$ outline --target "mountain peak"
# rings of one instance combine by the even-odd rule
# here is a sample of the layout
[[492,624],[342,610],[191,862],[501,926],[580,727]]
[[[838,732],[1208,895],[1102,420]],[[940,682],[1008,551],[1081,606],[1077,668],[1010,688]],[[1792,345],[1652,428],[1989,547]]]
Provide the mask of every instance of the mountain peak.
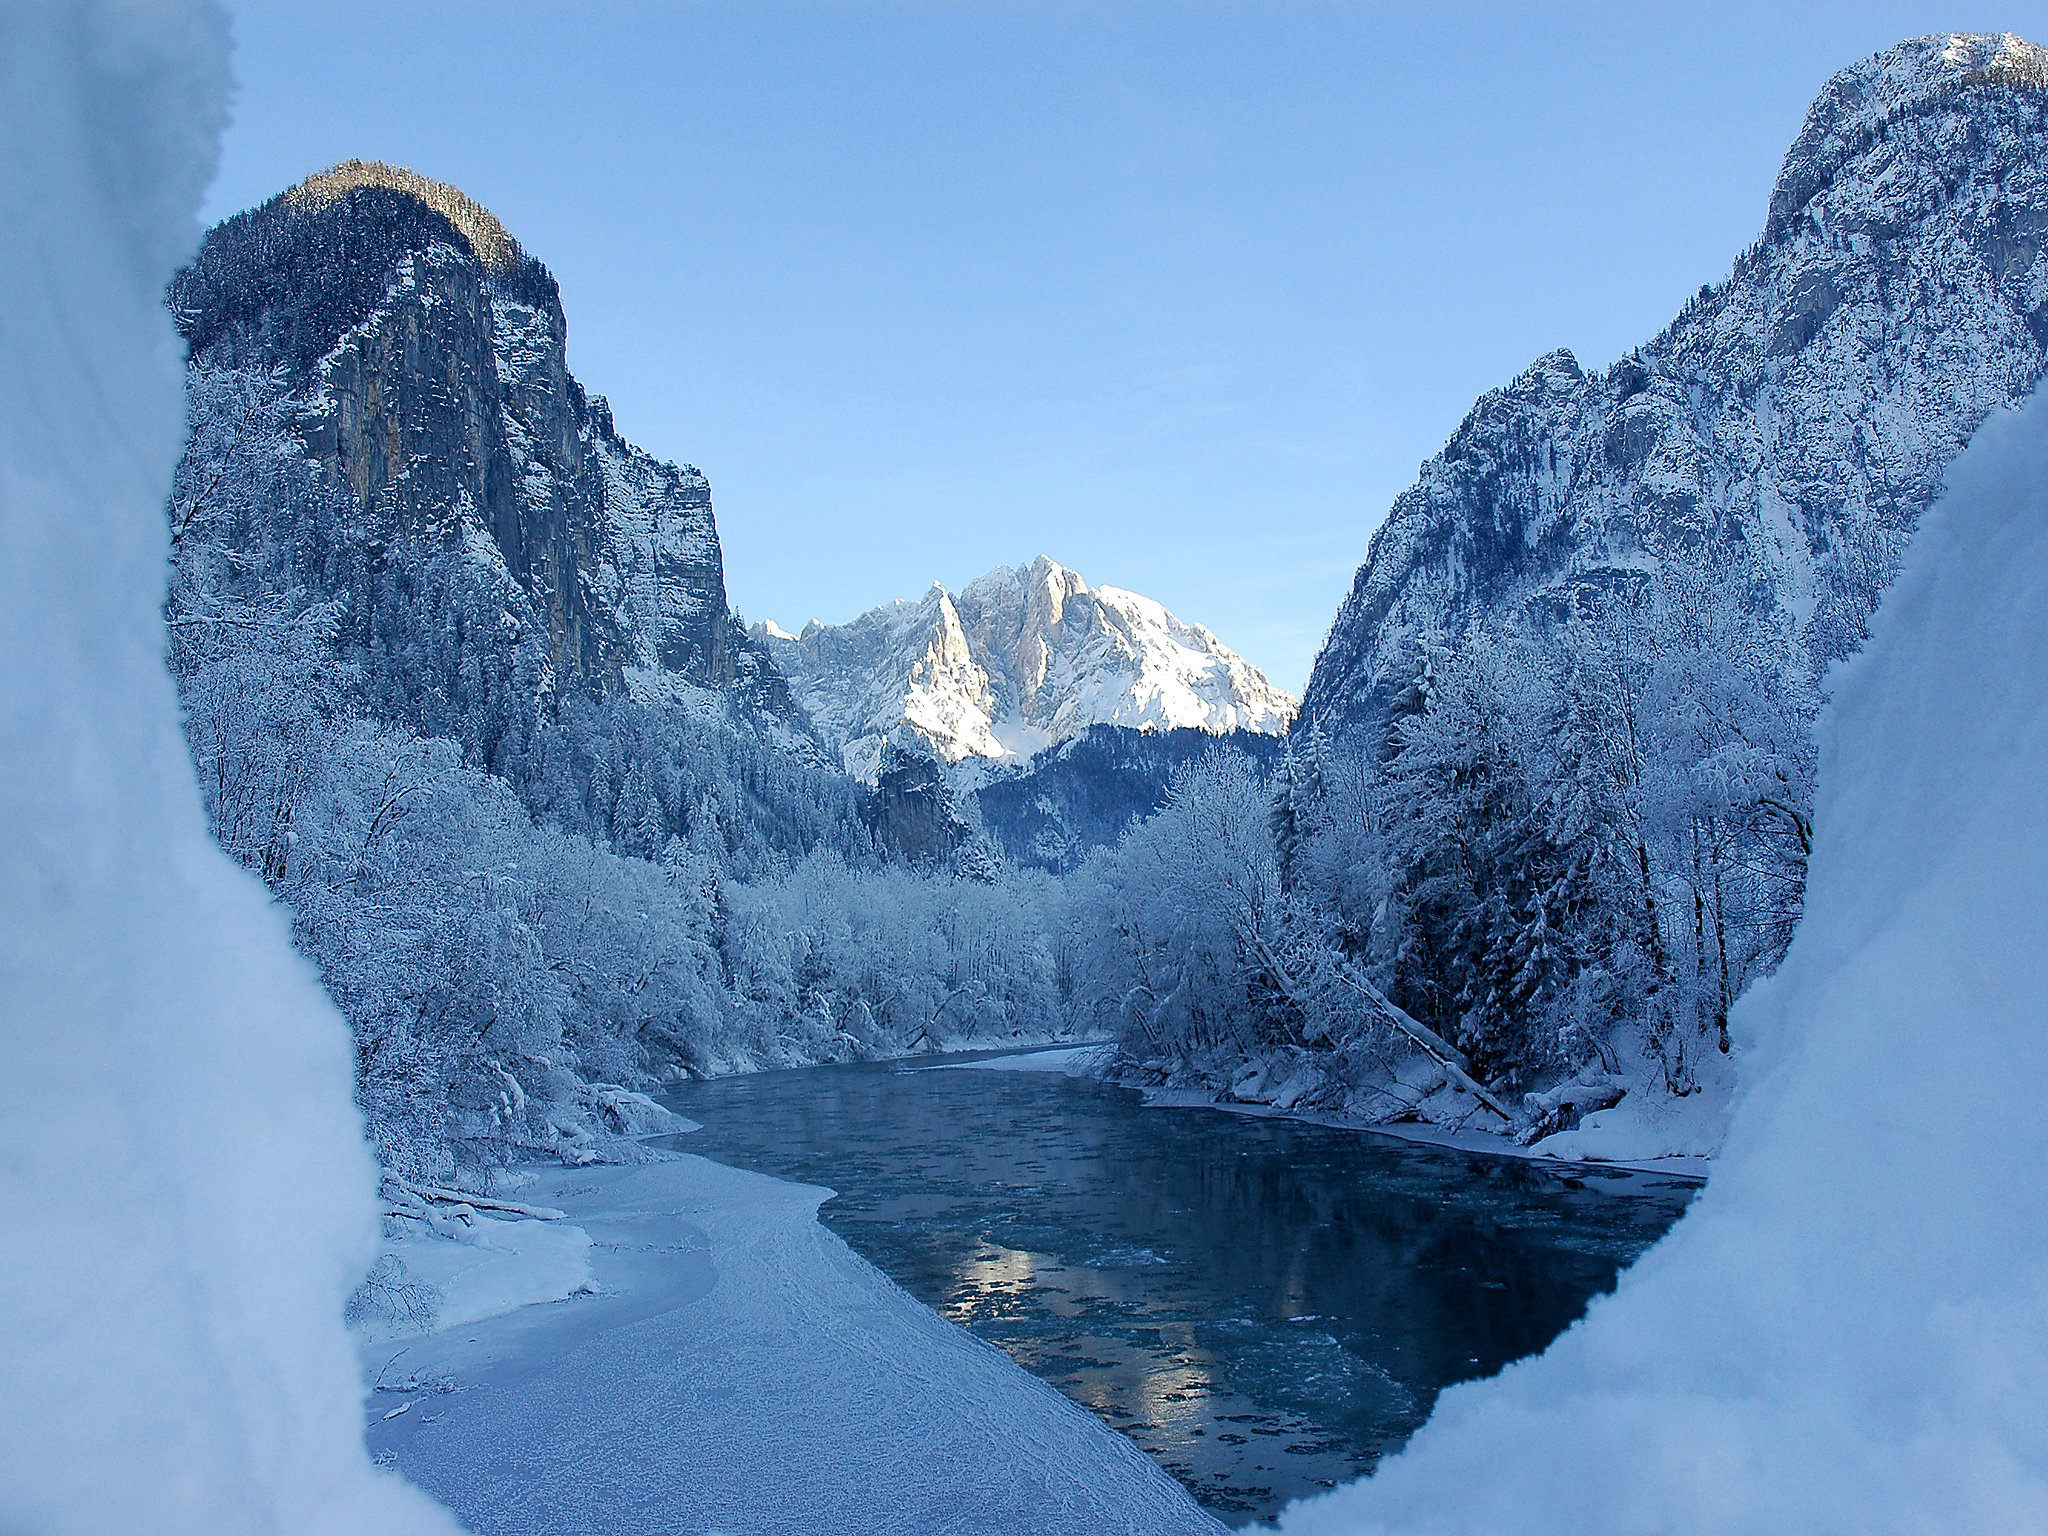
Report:
[[359,189],[373,187],[403,193],[443,216],[465,239],[479,262],[491,272],[508,270],[522,254],[519,246],[495,215],[451,184],[440,182],[404,167],[352,157],[307,178],[283,195],[286,205],[296,211],[312,210],[340,200]]
[[172,279],[170,301],[201,388],[240,389],[256,378],[325,486],[357,508],[348,558],[382,581],[386,550],[450,556],[462,579],[503,598],[503,630],[532,644],[503,719],[574,688],[599,696],[634,691],[667,698],[679,689],[728,694],[780,720],[789,707],[779,679],[744,639],[728,607],[709,484],[694,468],[658,461],[619,438],[608,407],[593,404],[567,368],[565,318],[555,282],[488,211],[454,187],[383,162],[348,160],[209,230],[191,264]]
[[1957,90],[1987,86],[2034,92],[2048,90],[2048,51],[2013,34],[1940,33],[1909,39],[1847,67],[1832,77],[1809,109],[1801,132],[1788,152],[1771,199],[1767,232],[1782,228],[1865,147],[1898,119],[1926,109]]
[[1150,599],[1112,587],[1091,588],[1080,574],[1041,554],[1028,565],[997,566],[954,595],[936,583],[924,599],[884,604],[841,626],[808,625],[795,640],[768,626],[756,627],[822,734],[856,774],[880,762],[882,745],[911,735],[951,763],[975,757],[1007,761],[1022,760],[1104,723],[1150,730],[1192,727],[1218,733],[1242,729],[1276,735],[1287,730],[1296,702],[1201,625],[1187,624]]
[[1947,33],[1904,41],[1834,75],[1815,101],[1785,159],[1764,231],[1722,282],[1701,288],[1661,333],[1596,375],[1554,352],[1480,399],[1378,528],[1313,671],[1302,708],[1311,721],[1383,724],[1432,646],[1463,647],[1482,637],[1539,635],[1595,615],[1645,612],[1668,575],[1715,568],[1796,634],[1808,661],[1820,667],[1859,646],[1869,614],[1920,514],[1938,494],[1947,464],[1991,411],[2019,404],[2048,369],[2048,70],[2048,52],[2016,37]]

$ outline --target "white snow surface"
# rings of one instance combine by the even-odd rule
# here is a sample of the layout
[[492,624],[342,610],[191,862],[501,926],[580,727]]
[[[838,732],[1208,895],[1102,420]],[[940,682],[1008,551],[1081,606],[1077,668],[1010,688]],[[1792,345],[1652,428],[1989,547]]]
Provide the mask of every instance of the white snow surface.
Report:
[[469,1242],[424,1233],[385,1243],[382,1252],[402,1261],[409,1281],[430,1286],[441,1297],[436,1319],[439,1328],[451,1328],[506,1314],[522,1307],[567,1299],[592,1285],[591,1238],[586,1230],[571,1223],[533,1219],[506,1220],[475,1216]]
[[346,1027],[290,944],[286,915],[211,843],[164,659],[165,501],[183,434],[182,351],[162,302],[166,279],[197,242],[193,213],[212,170],[228,82],[226,24],[215,7],[186,0],[5,0],[0,18],[0,489],[0,1049],[0,1530],[27,1533],[452,1533],[454,1521],[364,1454],[361,1377],[341,1309],[378,1243],[376,1176],[351,1099],[352,1055]]
[[1676,1228],[1542,1356],[1444,1394],[1430,1423],[1373,1477],[1283,1513],[1287,1536],[1345,1533],[1744,1533],[2018,1532],[2048,1530],[2048,1420],[2038,1396],[2048,1365],[2048,1229],[2041,1150],[2048,1128],[2040,1086],[2048,1073],[2048,407],[2037,397],[2018,414],[1993,417],[1949,474],[1947,493],[1926,519],[1862,657],[1839,672],[1827,717],[1806,916],[1782,970],[1743,1000],[1734,1019],[1744,1078],[1713,1179]]
[[1714,1074],[1695,1092],[1682,1098],[1654,1091],[1653,1085],[1636,1085],[1619,1105],[1587,1114],[1575,1128],[1540,1139],[1531,1150],[1538,1155],[1576,1161],[1609,1162],[1640,1165],[1660,1159],[1709,1160],[1718,1152],[1724,1136],[1728,1100]]
[[1081,576],[1041,555],[1030,567],[997,567],[955,596],[936,583],[922,600],[883,605],[843,626],[810,622],[796,638],[771,621],[754,626],[826,741],[840,752],[849,772],[872,780],[889,741],[918,736],[951,764],[971,757],[1019,762],[1103,722],[1146,730],[1191,727],[1219,733],[1242,729],[1274,734],[1287,730],[1297,702],[1200,624],[1185,623],[1150,598],[1112,587],[1090,588]]
[[566,1212],[592,1239],[594,1293],[366,1351],[383,1386],[370,1410],[371,1443],[460,1513],[480,1536],[667,1536],[717,1531],[728,1536],[1199,1536],[1224,1529],[1129,1441],[1001,1354],[906,1295],[815,1219],[827,1191],[687,1157],[643,1166],[547,1170],[523,1194]]

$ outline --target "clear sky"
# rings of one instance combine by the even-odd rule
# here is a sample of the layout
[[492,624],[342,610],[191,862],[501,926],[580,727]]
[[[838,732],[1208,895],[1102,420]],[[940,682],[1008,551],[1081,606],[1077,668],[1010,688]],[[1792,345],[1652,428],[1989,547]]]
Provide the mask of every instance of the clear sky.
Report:
[[390,160],[461,186],[561,280],[574,370],[636,443],[710,475],[733,599],[750,619],[831,620],[1046,553],[1098,583],[1132,588],[1199,622],[1297,692],[1375,526],[1478,395],[1560,344],[1599,367],[1650,336],[1757,235],[1779,160],[1831,72],[1902,37],[1940,30],[2013,31],[2048,43],[2048,3],[1490,6],[1290,4],[828,3],[540,4],[514,0],[253,0],[235,5],[241,95],[208,214],[221,218],[349,155]]

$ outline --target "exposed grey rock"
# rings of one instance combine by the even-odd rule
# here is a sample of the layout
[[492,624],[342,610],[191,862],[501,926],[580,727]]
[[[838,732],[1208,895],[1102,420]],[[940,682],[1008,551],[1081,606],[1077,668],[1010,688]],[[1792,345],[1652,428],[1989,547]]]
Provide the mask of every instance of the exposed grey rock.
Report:
[[[499,592],[504,636],[545,635],[545,665],[532,686],[543,702],[559,690],[668,696],[677,688],[708,690],[801,727],[783,680],[729,613],[709,484],[695,468],[660,462],[619,437],[603,398],[588,396],[566,368],[566,325],[555,280],[484,212],[452,189],[390,168],[351,163],[211,230],[194,262],[173,284],[171,298],[198,368],[279,370],[305,451],[356,505],[347,551],[331,552],[325,574],[338,584],[342,567],[374,587],[391,551],[408,546],[462,559],[479,586]],[[374,605],[356,601],[354,621],[368,625]]]

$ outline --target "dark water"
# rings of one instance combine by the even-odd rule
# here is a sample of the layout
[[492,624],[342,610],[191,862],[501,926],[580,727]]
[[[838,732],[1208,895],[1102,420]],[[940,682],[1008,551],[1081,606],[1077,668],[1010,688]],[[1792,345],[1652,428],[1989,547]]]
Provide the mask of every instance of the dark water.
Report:
[[915,1296],[996,1346],[1130,1437],[1231,1524],[1268,1517],[1287,1501],[1362,1473],[1419,1427],[1440,1389],[1541,1349],[1682,1213],[1694,1187],[1677,1179],[1612,1171],[1594,1175],[1427,1148],[1371,1135],[1203,1109],[1144,1108],[1132,1092],[1041,1072],[909,1069],[872,1063],[755,1075],[687,1085],[670,1100],[706,1128],[680,1143],[689,1152],[837,1190],[820,1214],[845,1241]]

